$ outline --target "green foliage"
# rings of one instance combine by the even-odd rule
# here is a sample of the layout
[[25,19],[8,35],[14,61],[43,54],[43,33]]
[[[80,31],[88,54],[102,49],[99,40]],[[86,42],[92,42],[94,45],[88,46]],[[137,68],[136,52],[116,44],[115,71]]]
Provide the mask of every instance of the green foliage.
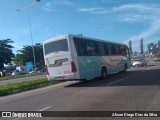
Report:
[[23,74],[19,75],[9,76],[0,77],[0,80],[7,80],[19,78],[25,77],[29,77],[38,75],[47,74],[45,72],[43,73],[37,73]]
[[23,54],[17,54],[15,58],[14,59],[14,63],[18,66],[24,65],[24,60],[23,62],[24,58],[23,60],[24,56]]
[[154,55],[158,58],[160,58],[160,52],[158,52]]
[[36,64],[37,66],[41,66],[44,65],[43,49],[43,48],[42,44],[37,44],[33,46],[33,47],[28,45],[29,46],[23,46],[22,50],[19,50],[19,52],[16,56],[14,60],[14,61],[17,66],[21,65],[25,65],[26,62],[33,62],[34,64],[33,52],[33,48],[34,48],[35,54]]
[[13,46],[9,44],[12,44],[14,42],[10,39],[3,39],[5,40],[0,40],[0,68],[1,70],[4,66],[3,67],[4,63],[7,64],[11,62],[14,57],[14,55],[12,51]]
[[46,79],[40,79],[38,80],[34,80],[21,82],[15,83],[4,85],[0,85],[0,96],[2,96],[14,93],[15,90],[24,91],[24,90],[33,89],[39,87],[41,86],[39,85],[44,85],[45,84],[46,85],[58,83],[61,81],[49,81]]

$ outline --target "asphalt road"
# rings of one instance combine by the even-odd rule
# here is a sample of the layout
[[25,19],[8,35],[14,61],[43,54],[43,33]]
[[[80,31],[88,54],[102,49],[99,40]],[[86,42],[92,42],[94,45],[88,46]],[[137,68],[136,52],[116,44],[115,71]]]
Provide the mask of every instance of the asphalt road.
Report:
[[[145,67],[136,68],[132,68],[125,73],[119,73],[114,75],[108,76],[107,80],[93,80],[82,82],[74,81],[70,81],[34,90],[12,95],[0,98],[0,111],[160,111],[160,62],[154,63],[154,62]],[[77,117],[75,118],[71,117],[61,118],[55,117],[57,118],[44,118],[46,119],[55,120],[85,120],[85,119],[89,120],[93,119],[99,120],[103,119],[112,120],[125,120],[121,117],[117,118],[111,117],[113,118],[98,118],[100,117],[92,118]],[[159,118],[143,117],[138,117],[134,118],[125,118],[126,120],[130,119],[139,120],[159,120]],[[20,118],[23,120],[28,120],[31,118]],[[39,118],[36,120],[45,120],[43,118]],[[19,120],[16,118],[12,118],[12,120]]]

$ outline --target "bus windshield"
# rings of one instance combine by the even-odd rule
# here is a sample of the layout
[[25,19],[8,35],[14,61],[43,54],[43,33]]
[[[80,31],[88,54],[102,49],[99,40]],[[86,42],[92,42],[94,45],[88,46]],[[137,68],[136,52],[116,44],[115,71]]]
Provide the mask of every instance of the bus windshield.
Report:
[[68,46],[67,39],[62,39],[64,40],[60,40],[48,43],[44,45],[45,51],[45,55],[55,52],[64,51],[68,51]]

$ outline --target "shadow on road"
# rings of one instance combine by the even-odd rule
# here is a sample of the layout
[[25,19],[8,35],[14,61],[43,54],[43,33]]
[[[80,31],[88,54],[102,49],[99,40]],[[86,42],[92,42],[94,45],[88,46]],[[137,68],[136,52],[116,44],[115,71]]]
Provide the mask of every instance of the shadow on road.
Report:
[[155,66],[157,65],[153,65],[149,64],[151,65],[146,65],[149,66]]
[[64,86],[67,87],[104,87],[121,86],[154,86],[152,85],[156,86],[160,86],[160,70],[158,69],[154,69],[150,70],[143,70],[129,71],[125,73],[118,73],[113,75],[109,75],[107,79],[106,80],[102,80],[99,78],[91,80],[88,80],[76,83],[68,85],[69,86]]

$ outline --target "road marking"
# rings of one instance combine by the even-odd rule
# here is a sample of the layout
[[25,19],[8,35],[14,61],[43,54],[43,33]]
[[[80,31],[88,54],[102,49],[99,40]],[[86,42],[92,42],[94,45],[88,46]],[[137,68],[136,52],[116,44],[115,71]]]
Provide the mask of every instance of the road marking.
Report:
[[[53,85],[42,88],[34,89],[29,91],[25,91],[22,93],[15,94],[8,96],[0,98],[0,100],[7,99],[8,98],[15,97],[21,95],[23,95],[34,92],[47,89],[56,87],[60,86],[71,83],[78,82],[76,81],[68,81],[64,83],[60,83]],[[0,101],[0,103],[1,103],[1,102]]]
[[108,86],[121,81],[128,79],[130,77],[126,77],[124,78],[123,78],[119,80],[112,82],[108,84],[105,85]]
[[23,118],[15,118],[17,119],[12,119],[15,120],[19,120]]
[[[43,111],[48,109],[52,107],[53,106],[48,106],[50,107],[46,107],[39,110],[37,111]],[[15,118],[17,119],[12,119],[15,120],[19,120],[23,118]]]
[[37,111],[43,111],[48,109],[52,107],[53,106],[48,106],[50,107],[46,107],[39,110]]
[[155,67],[159,67],[157,66],[152,66]]

